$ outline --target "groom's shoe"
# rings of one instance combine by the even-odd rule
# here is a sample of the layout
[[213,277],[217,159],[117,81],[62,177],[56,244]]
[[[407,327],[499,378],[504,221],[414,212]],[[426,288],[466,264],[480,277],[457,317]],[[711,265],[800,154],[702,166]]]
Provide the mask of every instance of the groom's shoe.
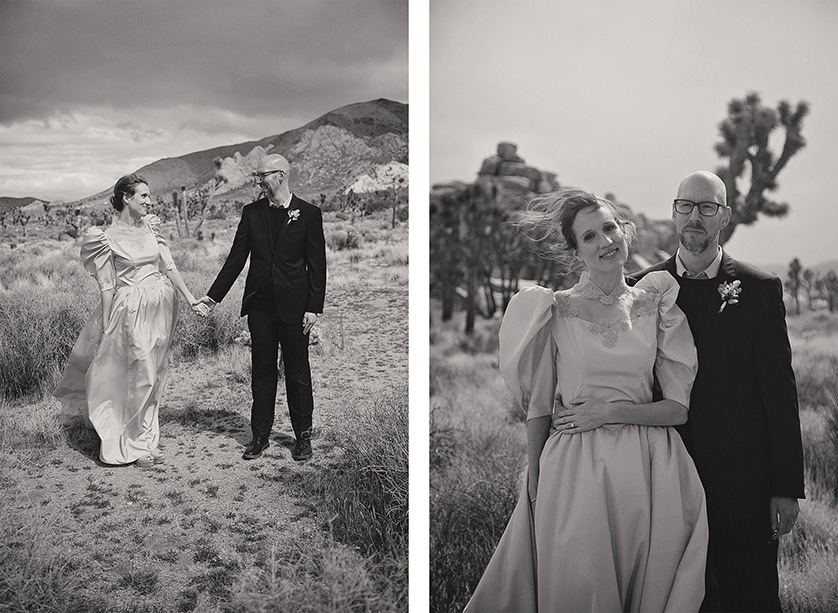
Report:
[[292,451],[292,458],[297,461],[301,461],[308,460],[312,455],[312,450],[310,438],[310,434],[306,432],[296,441]]
[[248,444],[242,457],[246,460],[251,460],[260,457],[263,451],[269,447],[269,439],[267,438],[254,437]]

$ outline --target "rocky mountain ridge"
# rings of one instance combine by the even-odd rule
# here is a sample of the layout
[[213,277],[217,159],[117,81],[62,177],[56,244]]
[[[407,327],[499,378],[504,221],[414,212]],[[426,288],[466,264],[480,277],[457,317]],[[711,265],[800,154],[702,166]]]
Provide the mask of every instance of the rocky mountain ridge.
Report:
[[[249,200],[255,195],[251,175],[259,158],[266,153],[281,153],[292,165],[291,184],[294,192],[316,202],[322,193],[328,197],[344,192],[362,176],[375,177],[381,168],[396,163],[406,166],[408,162],[408,105],[385,99],[378,99],[338,108],[294,130],[257,140],[200,151],[175,158],[165,158],[135,170],[149,181],[153,193],[165,197],[173,191],[185,186],[187,190],[213,187],[220,201]],[[109,189],[69,204],[96,208],[108,206]]]

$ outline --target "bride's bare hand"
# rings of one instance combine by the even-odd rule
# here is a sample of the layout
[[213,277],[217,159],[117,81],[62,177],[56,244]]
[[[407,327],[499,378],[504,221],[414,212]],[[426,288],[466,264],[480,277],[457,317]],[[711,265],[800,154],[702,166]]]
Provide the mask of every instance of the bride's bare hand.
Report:
[[209,315],[210,311],[209,307],[205,303],[196,300],[191,306],[194,313],[200,317],[206,317]]

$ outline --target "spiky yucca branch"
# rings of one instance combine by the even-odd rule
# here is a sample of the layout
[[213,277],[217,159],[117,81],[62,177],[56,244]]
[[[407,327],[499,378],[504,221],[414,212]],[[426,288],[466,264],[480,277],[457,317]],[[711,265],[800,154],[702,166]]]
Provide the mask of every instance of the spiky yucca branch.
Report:
[[[719,166],[715,171],[725,183],[727,189],[728,203],[732,210],[731,222],[720,235],[720,242],[725,243],[732,235],[738,224],[750,225],[755,222],[760,214],[772,217],[782,217],[788,214],[790,205],[771,200],[765,196],[765,192],[774,192],[778,187],[777,176],[795,154],[805,146],[806,142],[801,133],[803,120],[810,110],[806,101],[799,102],[794,110],[787,100],[780,101],[776,110],[763,106],[759,93],[749,92],[744,99],[732,99],[728,105],[728,116],[718,125],[722,140],[714,148],[720,157],[727,160],[726,165]],[[770,134],[781,125],[785,131],[785,141],[780,157],[776,159],[769,146]],[[750,187],[745,195],[740,192],[737,181],[745,175],[746,165],[750,165]]]

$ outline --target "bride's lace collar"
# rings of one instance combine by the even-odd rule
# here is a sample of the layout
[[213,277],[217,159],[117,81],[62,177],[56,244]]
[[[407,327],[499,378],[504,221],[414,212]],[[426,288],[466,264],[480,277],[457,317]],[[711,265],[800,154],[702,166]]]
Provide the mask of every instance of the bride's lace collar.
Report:
[[610,294],[606,294],[591,280],[588,271],[582,273],[579,281],[575,287],[575,293],[584,298],[596,300],[605,305],[610,305],[626,296],[629,292],[629,288],[624,279],[621,279],[620,283]]
[[143,222],[143,218],[141,218],[134,223],[127,223],[121,220],[118,216],[114,215],[112,220],[112,224],[116,229],[130,231],[135,231],[140,230],[145,228],[145,223]]

